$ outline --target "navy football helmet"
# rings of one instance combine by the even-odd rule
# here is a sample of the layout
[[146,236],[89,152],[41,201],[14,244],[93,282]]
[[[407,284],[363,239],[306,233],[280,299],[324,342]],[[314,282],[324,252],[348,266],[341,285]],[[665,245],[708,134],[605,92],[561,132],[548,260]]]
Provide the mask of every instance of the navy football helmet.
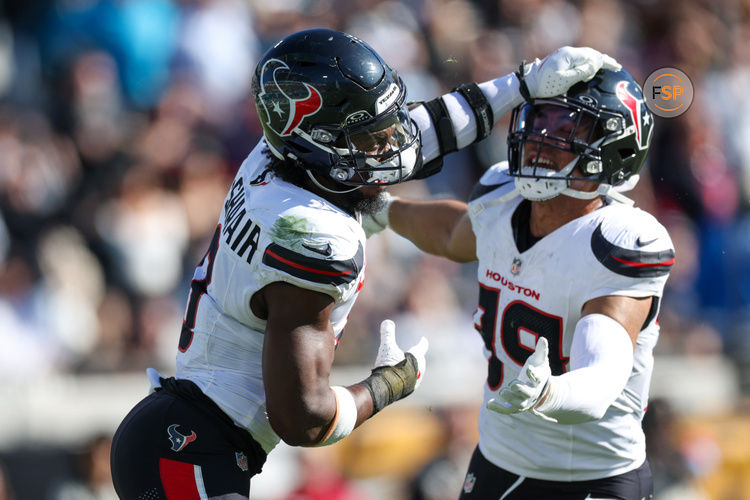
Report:
[[401,79],[368,44],[350,35],[327,29],[311,29],[298,32],[283,39],[266,52],[256,67],[252,89],[267,145],[276,157],[292,162],[299,167],[326,177],[338,183],[350,186],[395,184],[404,180],[417,171],[422,160],[420,135],[416,124],[411,120],[406,104],[406,89]]
[[[653,116],[645,104],[641,88],[626,70],[614,71],[601,69],[590,81],[575,84],[563,95],[551,98],[531,99],[515,109],[512,114],[508,138],[509,174],[516,177],[516,186],[523,196],[534,201],[549,199],[561,194],[582,198],[591,198],[634,186],[649,149],[653,128]],[[567,165],[552,165],[543,150],[547,148],[554,148],[576,155]],[[599,184],[598,190],[590,193],[570,188],[570,181],[582,179]]]

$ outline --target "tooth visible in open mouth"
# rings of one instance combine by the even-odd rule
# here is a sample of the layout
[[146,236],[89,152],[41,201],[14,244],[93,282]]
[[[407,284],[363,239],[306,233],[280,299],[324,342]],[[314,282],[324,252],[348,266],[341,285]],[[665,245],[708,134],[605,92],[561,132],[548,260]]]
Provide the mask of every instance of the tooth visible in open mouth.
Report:
[[537,166],[549,167],[553,169],[556,167],[555,163],[547,159],[543,158],[539,158],[537,161]]

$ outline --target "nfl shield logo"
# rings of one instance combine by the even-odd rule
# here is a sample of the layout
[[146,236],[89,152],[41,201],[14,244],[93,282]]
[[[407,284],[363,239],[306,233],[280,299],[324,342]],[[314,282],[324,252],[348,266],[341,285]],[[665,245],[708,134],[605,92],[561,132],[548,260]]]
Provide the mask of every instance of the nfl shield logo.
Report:
[[246,455],[242,452],[235,452],[236,460],[236,462],[239,468],[243,471],[248,471],[248,460]]
[[472,473],[468,473],[465,479],[464,485],[463,486],[463,490],[465,493],[469,493],[472,491],[476,481],[476,476]]
[[519,274],[522,263],[523,262],[519,259],[521,258],[514,258],[511,267],[511,272],[514,276]]

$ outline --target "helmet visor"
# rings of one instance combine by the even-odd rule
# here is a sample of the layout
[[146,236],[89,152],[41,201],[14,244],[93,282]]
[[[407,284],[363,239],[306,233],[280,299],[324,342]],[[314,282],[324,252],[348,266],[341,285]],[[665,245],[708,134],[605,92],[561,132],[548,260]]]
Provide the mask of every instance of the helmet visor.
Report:
[[597,133],[597,115],[588,110],[554,101],[550,102],[538,102],[524,105],[514,114],[511,132],[509,136],[509,151],[511,155],[512,174],[524,177],[547,177],[559,171],[559,177],[572,179],[573,168],[582,160],[596,161],[600,158],[598,146],[601,134]]
[[395,112],[360,129],[354,129],[346,132],[350,148],[353,153],[363,153],[369,156],[377,156],[397,151],[408,146],[413,136],[412,125],[406,108],[402,107]]
[[418,154],[420,154],[418,129],[410,117],[406,105],[402,103],[393,107],[391,111],[381,116],[362,124],[357,124],[346,127],[336,142],[336,150],[349,165],[351,174],[345,183],[358,185],[379,184],[393,184],[405,180],[414,170]]
[[593,138],[595,119],[592,114],[583,110],[567,107],[554,103],[537,105],[526,105],[521,109],[518,122],[518,129],[527,137],[526,142],[533,144],[543,144],[565,151],[577,153],[576,149],[573,145],[576,139],[588,144]]

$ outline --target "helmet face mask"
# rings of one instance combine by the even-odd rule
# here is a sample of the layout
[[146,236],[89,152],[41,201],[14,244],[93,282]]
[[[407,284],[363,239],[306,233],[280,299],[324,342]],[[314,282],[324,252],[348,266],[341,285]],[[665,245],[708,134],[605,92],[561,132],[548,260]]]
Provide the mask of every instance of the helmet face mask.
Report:
[[380,115],[370,118],[365,118],[339,128],[325,127],[313,128],[311,139],[330,153],[331,177],[339,183],[347,185],[387,185],[401,182],[410,176],[417,163],[416,155],[420,152],[421,136],[416,125],[410,117],[405,102],[406,95],[403,91],[396,103]]
[[406,108],[406,89],[399,76],[365,43],[349,35],[326,29],[311,29],[290,35],[270,49],[259,62],[253,80],[253,93],[267,144],[274,155],[284,160],[291,160],[296,166],[347,186],[394,184],[407,179],[415,170],[421,160],[421,137]]
[[602,188],[591,194],[571,188],[571,181],[585,181],[608,188],[621,185],[630,179],[633,186],[648,150],[653,126],[653,118],[645,106],[640,88],[626,71],[600,70],[591,81],[575,84],[565,95],[546,99],[535,99],[521,105],[513,111],[508,137],[509,173],[516,178],[516,187],[523,196],[534,201],[542,201],[563,194],[581,198],[590,198],[602,193]]
[[[537,100],[533,105],[527,104],[518,109],[518,115],[514,120],[515,133],[513,139],[518,146],[513,148],[513,155],[518,154],[521,167],[518,177],[537,177],[536,171],[542,168],[552,168],[560,173],[562,178],[572,180],[575,167],[581,165],[580,172],[587,175],[586,180],[597,181],[595,174],[599,173],[601,157],[598,146],[601,135],[595,126],[597,115],[589,110],[560,105],[558,101],[547,101]],[[569,162],[575,162],[572,168]]]

